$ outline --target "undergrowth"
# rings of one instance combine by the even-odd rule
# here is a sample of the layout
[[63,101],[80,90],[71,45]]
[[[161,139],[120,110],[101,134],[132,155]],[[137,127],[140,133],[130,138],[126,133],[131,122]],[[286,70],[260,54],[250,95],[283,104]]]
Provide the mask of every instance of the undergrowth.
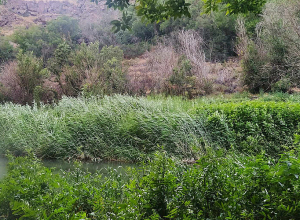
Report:
[[296,149],[284,151],[277,160],[262,153],[255,156],[246,156],[234,151],[214,150],[208,149],[205,155],[193,165],[187,165],[174,158],[167,156],[166,152],[156,153],[153,159],[137,168],[130,169],[125,172],[109,169],[106,176],[87,173],[80,169],[80,165],[73,171],[65,172],[60,175],[53,173],[51,169],[43,167],[40,161],[33,156],[15,158],[10,155],[9,170],[7,176],[0,183],[0,218],[9,219],[129,219],[215,219],[298,219],[300,199],[299,183],[300,167],[299,151]]

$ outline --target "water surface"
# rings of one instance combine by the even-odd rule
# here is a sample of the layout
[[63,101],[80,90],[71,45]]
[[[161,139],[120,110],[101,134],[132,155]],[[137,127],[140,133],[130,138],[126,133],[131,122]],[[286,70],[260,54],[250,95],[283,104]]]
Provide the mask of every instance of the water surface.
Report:
[[7,171],[7,166],[6,168],[7,162],[8,162],[6,158],[1,158],[0,156],[0,180],[5,177],[3,176],[5,175]]
[[[106,172],[108,168],[122,170],[121,168],[125,169],[129,167],[134,167],[138,165],[119,162],[106,162],[92,163],[82,162],[81,164],[81,168],[86,171],[93,173],[99,171],[105,175]],[[71,171],[75,169],[74,163],[60,160],[45,160],[41,162],[43,163],[43,165],[49,168],[55,168],[54,172],[67,171]],[[1,158],[0,156],[0,180],[4,178],[5,174],[7,173],[7,169],[6,164],[7,166],[8,160],[5,158]]]

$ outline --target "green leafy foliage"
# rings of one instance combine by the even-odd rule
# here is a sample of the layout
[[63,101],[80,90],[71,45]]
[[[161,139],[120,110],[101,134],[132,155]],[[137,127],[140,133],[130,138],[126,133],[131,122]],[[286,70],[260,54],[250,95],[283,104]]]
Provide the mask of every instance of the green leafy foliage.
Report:
[[298,214],[300,194],[299,187],[300,162],[298,149],[283,152],[278,160],[260,154],[254,157],[232,152],[208,150],[195,165],[188,165],[168,156],[165,152],[156,153],[153,160],[136,168],[132,168],[127,171],[108,169],[105,175],[87,173],[81,169],[79,165],[75,165],[73,171],[64,172],[60,174],[54,174],[53,170],[43,167],[40,161],[32,156],[14,158],[10,156],[7,175],[0,183],[0,212],[4,218],[9,219],[23,218],[34,219],[187,219],[297,219]]
[[[157,23],[173,18],[175,19],[180,18],[184,16],[191,18],[190,7],[191,7],[191,3],[185,1],[171,0],[164,1],[152,0],[140,0],[132,4],[127,0],[107,0],[106,4],[110,8],[118,9],[123,10],[132,6],[134,7],[136,14],[144,20],[146,20],[152,23],[156,22]],[[267,0],[203,0],[204,4],[204,9],[205,13],[209,13],[212,11],[218,11],[220,5],[225,7],[221,8],[226,11],[226,14],[247,14],[251,13],[256,14],[260,14]],[[129,24],[132,17],[123,12],[123,17],[119,20],[114,20],[112,23],[116,32],[122,29],[123,30],[130,28]]]
[[27,29],[16,31],[13,35],[13,42],[17,43],[20,49],[21,49],[25,52],[33,52],[34,55],[41,57],[45,60],[49,59],[53,54],[58,45],[62,44],[66,41],[70,45],[74,45],[79,38],[80,34],[79,26],[78,25],[78,21],[72,18],[66,16],[62,16],[55,20],[50,21],[45,27],[39,26],[33,26]]
[[54,75],[59,76],[62,71],[62,69],[68,62],[71,51],[71,47],[65,42],[64,42],[60,44],[59,44],[54,52],[54,57],[50,58],[48,61],[48,68]]
[[226,6],[226,13],[229,14],[236,14],[243,13],[241,14],[253,13],[257,14],[261,13],[262,9],[266,2],[266,0],[204,0],[205,4],[205,11],[206,13],[210,13],[211,11],[215,11],[219,9],[219,5],[221,5],[221,4]]
[[63,86],[64,94],[75,96],[79,95],[83,91],[84,95],[100,95],[117,93],[121,93],[125,92],[126,82],[124,71],[122,70],[123,52],[119,47],[109,46],[111,47],[104,46],[100,52],[99,43],[94,43],[87,45],[83,43],[77,50],[71,53],[69,59],[60,74],[61,76],[65,77],[65,83]]
[[250,103],[230,104],[225,104],[217,106],[211,105],[208,111],[213,113],[209,121],[208,128],[212,134],[212,138],[221,143],[220,145],[229,147],[232,146],[235,148],[245,152],[256,152],[265,151],[267,154],[275,156],[279,154],[283,150],[285,145],[289,145],[293,143],[293,135],[288,135],[289,132],[293,133],[297,130],[299,123],[296,117],[299,106],[293,104],[268,102],[248,102]]
[[[174,18],[175,19],[184,16],[191,17],[188,7],[191,5],[184,0],[169,0],[165,1],[151,0],[141,0],[137,1],[133,4],[127,0],[107,0],[106,5],[111,8],[122,10],[133,7],[135,12],[137,16],[141,17],[143,21],[145,20],[151,23],[158,23],[162,21],[166,20],[170,18]],[[112,25],[115,32],[122,30],[130,29],[130,22],[133,17],[126,12],[128,11],[123,11],[123,16],[119,20],[115,20],[111,22]]]
[[9,41],[1,37],[0,38],[0,65],[5,62],[14,58],[15,57],[14,50],[13,46],[9,43]]
[[17,71],[17,75],[20,81],[19,80],[19,85],[22,89],[24,94],[23,95],[23,103],[26,104],[26,103],[31,104],[33,100],[33,97],[34,93],[37,94],[35,90],[37,86],[41,86],[43,81],[47,76],[48,74],[48,70],[44,68],[43,67],[42,61],[34,56],[33,53],[23,53],[23,51],[20,51],[17,56],[18,64]]
[[186,95],[190,97],[193,89],[195,86],[196,82],[196,78],[197,77],[193,76],[191,63],[188,59],[183,56],[183,57],[179,58],[178,65],[175,69],[174,67],[173,73],[170,77],[169,79],[169,83],[168,86],[167,84],[165,89],[169,94],[178,95]]
[[51,34],[50,39],[51,37],[51,42],[59,41],[58,38],[64,39],[65,40],[71,44],[76,44],[79,39],[81,35],[81,30],[80,32],[78,21],[79,23],[79,21],[71,17],[65,16],[61,16],[56,19],[49,22],[46,27],[46,31],[50,34]]

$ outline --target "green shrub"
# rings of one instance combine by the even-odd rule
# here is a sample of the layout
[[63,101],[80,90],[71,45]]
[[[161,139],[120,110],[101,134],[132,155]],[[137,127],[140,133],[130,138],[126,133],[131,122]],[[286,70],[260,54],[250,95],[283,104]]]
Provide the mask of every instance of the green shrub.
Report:
[[62,68],[68,63],[70,56],[71,51],[71,47],[65,42],[64,42],[60,44],[59,44],[54,52],[54,57],[50,58],[47,65],[50,72],[52,72],[54,75],[59,76],[62,71]]
[[[284,150],[284,145],[293,145],[293,133],[295,133],[299,125],[298,118],[299,104],[285,103],[265,102],[255,101],[255,102],[228,104],[224,104],[215,106],[213,105],[208,108],[209,113],[219,112],[224,119],[226,128],[227,128],[226,132],[220,132],[224,135],[223,143],[221,146],[233,147],[247,153],[265,151],[270,155],[276,156],[277,155]],[[217,124],[208,122],[208,126],[214,125],[212,129],[209,129],[212,138],[223,138],[218,132],[222,127],[217,120]]]
[[255,43],[250,42],[249,49],[244,58],[243,64],[245,75],[245,83],[252,92],[257,92],[261,89],[265,91],[280,91],[284,92],[288,91],[291,87],[295,87],[299,86],[299,78],[300,80],[298,61],[299,63],[299,58],[297,50],[300,44],[300,40],[298,30],[296,27],[300,24],[298,13],[300,9],[300,5],[298,1],[280,1],[274,0],[267,3],[260,22],[257,27],[258,33],[257,39],[255,39]]
[[42,56],[42,50],[43,48],[49,50],[50,45],[47,43],[48,39],[47,40],[48,37],[46,32],[42,30],[42,28],[38,26],[33,26],[28,29],[23,29],[15,31],[13,35],[13,42],[17,44],[19,48],[26,52],[32,51],[34,55],[38,56]]
[[133,22],[132,29],[133,35],[139,39],[139,40],[143,41],[147,41],[152,39],[155,35],[155,33],[154,28],[155,24],[145,24],[147,23],[140,21],[142,20],[137,20]]
[[138,18],[135,16],[133,16],[132,21],[132,26],[131,30],[129,30],[121,31],[116,34],[116,38],[119,43],[123,45],[128,45],[137,43],[141,43],[153,39],[155,35],[155,29],[154,31],[155,24],[146,24],[148,23],[142,21]]
[[20,51],[17,56],[17,62],[18,60],[17,69],[17,75],[19,79],[19,84],[20,88],[24,91],[22,103],[25,104],[32,104],[36,87],[42,85],[43,81],[48,75],[48,70],[44,68],[43,67],[42,61],[34,56],[32,52],[30,53],[24,53]]
[[286,92],[284,93],[288,92],[291,87],[292,84],[290,79],[288,78],[284,78],[278,81],[273,85],[272,90],[275,92]]
[[70,44],[73,45],[77,44],[77,43],[81,36],[81,33],[78,20],[75,19],[71,17],[65,16],[61,16],[57,18],[57,19],[49,21],[45,29],[49,35],[50,44],[54,44],[58,45],[61,41],[62,38]]
[[261,89],[267,90],[272,85],[270,85],[268,80],[268,76],[263,70],[263,66],[265,62],[263,58],[260,55],[255,45],[249,45],[248,52],[248,56],[243,59],[242,63],[244,74],[244,84],[248,86],[250,92],[257,93]]
[[132,168],[126,171],[122,170],[107,169],[106,174],[102,176],[98,173],[92,174],[85,172],[76,164],[74,171],[63,172],[59,174],[54,174],[53,170],[43,167],[40,162],[32,156],[26,157],[10,158],[7,175],[0,183],[0,212],[3,218],[10,219],[22,218],[35,219],[188,219],[297,219],[300,199],[299,184],[300,162],[298,149],[283,152],[278,161],[261,154],[254,157],[242,155],[234,152],[213,151],[209,150],[193,165],[188,165],[168,156],[165,152],[155,154],[153,160],[136,168]]
[[39,26],[32,26],[27,29],[22,29],[15,32],[12,37],[14,42],[25,52],[33,52],[34,55],[43,59],[43,61],[47,61],[53,54],[58,45],[62,44],[65,42],[72,46],[76,44],[80,36],[80,32],[77,20],[70,18],[66,16],[62,16],[55,20],[50,21],[45,27]]
[[77,96],[83,91],[84,95],[100,95],[117,93],[121,93],[125,92],[126,84],[125,72],[122,70],[123,52],[119,47],[109,46],[111,47],[104,46],[100,52],[99,43],[92,43],[89,45],[82,43],[78,49],[70,54],[70,59],[66,62],[70,64],[65,66],[61,74],[66,80],[60,84],[63,84],[64,94],[68,95]]
[[193,76],[192,67],[190,60],[189,60],[183,56],[179,59],[179,60],[176,68],[173,69],[173,73],[170,77],[169,79],[169,83],[170,83],[165,90],[167,90],[167,94],[168,93],[172,95],[188,95],[189,92],[190,94],[192,90],[195,86],[196,82],[196,78],[197,77]]
[[1,37],[0,38],[0,65],[5,62],[15,57],[13,46],[9,43],[9,41]]

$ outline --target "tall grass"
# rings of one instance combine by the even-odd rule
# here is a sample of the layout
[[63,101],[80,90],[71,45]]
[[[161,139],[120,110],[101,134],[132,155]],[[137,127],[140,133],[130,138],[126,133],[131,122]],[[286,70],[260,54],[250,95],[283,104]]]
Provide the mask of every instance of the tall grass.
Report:
[[99,158],[108,160],[112,159],[136,161],[143,160],[157,150],[161,146],[165,146],[165,150],[172,155],[183,158],[196,158],[208,146],[229,148],[234,147],[243,151],[249,150],[256,152],[265,150],[269,153],[279,153],[284,145],[292,145],[294,134],[299,131],[300,106],[298,97],[289,96],[285,102],[277,102],[264,100],[253,101],[241,96],[233,99],[217,98],[207,98],[190,101],[179,98],[165,98],[161,97],[137,98],[126,96],[117,95],[110,97],[106,96],[102,98],[63,98],[56,106],[44,105],[38,107],[22,106],[9,103],[0,105],[0,153],[4,153],[8,150],[17,155],[22,155],[29,149],[33,150],[39,157],[54,158],[67,158],[78,157],[85,159]]

